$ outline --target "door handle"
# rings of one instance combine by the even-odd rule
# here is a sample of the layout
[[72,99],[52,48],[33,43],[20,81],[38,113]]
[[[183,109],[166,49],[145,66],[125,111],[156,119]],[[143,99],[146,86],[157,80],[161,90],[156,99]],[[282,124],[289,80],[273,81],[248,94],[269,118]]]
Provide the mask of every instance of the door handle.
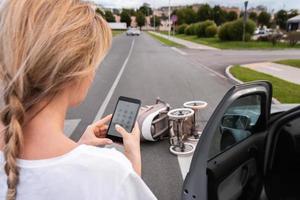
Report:
[[249,169],[247,165],[246,165],[242,167],[241,172],[241,184],[243,188],[246,184],[247,184],[249,176]]

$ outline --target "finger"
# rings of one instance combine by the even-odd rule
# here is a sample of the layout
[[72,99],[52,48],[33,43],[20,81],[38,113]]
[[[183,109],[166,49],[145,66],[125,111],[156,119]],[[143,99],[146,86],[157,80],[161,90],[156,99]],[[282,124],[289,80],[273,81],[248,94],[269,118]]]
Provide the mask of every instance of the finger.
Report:
[[98,121],[93,124],[95,126],[99,126],[103,125],[107,123],[111,120],[112,116],[112,114],[108,115],[102,119]]
[[115,127],[115,128],[117,131],[118,132],[122,135],[123,138],[126,138],[129,134],[124,128],[117,124]]
[[91,140],[92,145],[96,146],[100,146],[113,144],[113,141],[107,138],[95,138],[95,140],[94,138],[92,142]]
[[137,122],[135,122],[135,125],[132,132],[134,133],[139,132],[140,132],[139,126]]
[[106,131],[108,129],[108,125],[104,125],[100,127],[100,131]]

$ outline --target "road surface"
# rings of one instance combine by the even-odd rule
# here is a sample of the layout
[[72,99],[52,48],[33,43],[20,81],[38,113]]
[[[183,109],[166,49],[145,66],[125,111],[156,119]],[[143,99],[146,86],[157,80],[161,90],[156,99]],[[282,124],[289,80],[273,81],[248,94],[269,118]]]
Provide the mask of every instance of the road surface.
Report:
[[[85,102],[79,107],[69,111],[66,123],[66,130],[72,139],[77,140],[89,124],[103,116],[112,113],[118,97],[122,95],[141,99],[144,105],[153,104],[157,96],[171,104],[174,108],[181,107],[184,102],[192,100],[202,100],[209,103],[208,107],[201,113],[201,121],[204,126],[218,103],[232,84],[224,75],[225,67],[231,64],[240,64],[252,62],[294,57],[296,53],[292,51],[207,51],[171,48],[163,45],[149,36],[148,34],[144,33],[138,37],[128,37],[123,34],[114,38],[113,44],[109,54],[99,68],[92,86]],[[184,175],[188,169],[189,158],[178,158],[170,154],[168,141],[164,141],[157,143],[146,143],[142,144],[143,178],[158,199],[169,200],[175,200],[180,198],[181,189]]]

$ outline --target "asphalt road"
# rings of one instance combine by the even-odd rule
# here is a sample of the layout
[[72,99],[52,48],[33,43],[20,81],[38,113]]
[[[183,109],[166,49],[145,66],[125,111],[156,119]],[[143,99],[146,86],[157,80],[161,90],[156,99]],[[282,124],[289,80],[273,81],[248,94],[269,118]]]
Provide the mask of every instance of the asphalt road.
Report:
[[[128,37],[122,35],[115,38],[110,52],[98,70],[92,87],[85,102],[79,108],[71,110],[68,115],[68,119],[82,119],[71,136],[74,140],[78,139],[88,125],[93,121],[109,92],[122,67],[134,40],[134,46],[130,57],[118,84],[105,110],[105,114],[112,113],[117,99],[121,95],[142,99],[143,105],[153,104],[157,96],[169,103],[174,107],[181,107],[185,101],[196,100],[200,99],[209,102],[208,108],[203,111],[202,118],[203,125],[207,121],[211,113],[226,91],[231,85],[227,80],[216,76],[202,67],[190,62],[189,58],[181,55],[167,47],[162,45],[151,37],[144,33],[139,37]],[[180,195],[183,180],[179,166],[177,157],[170,154],[168,148],[168,140],[160,143],[148,143],[142,145],[143,169],[143,178],[155,194],[160,199],[178,199]]]
[[[78,108],[72,109],[68,112],[66,123],[67,134],[74,140],[78,140],[88,125],[102,116],[113,112],[113,109],[118,97],[122,95],[141,99],[144,105],[153,104],[157,96],[171,104],[174,108],[181,107],[185,101],[196,100],[201,100],[209,102],[208,106],[201,114],[201,118],[202,126],[204,126],[218,103],[232,84],[224,75],[225,69],[228,65],[235,64],[241,64],[290,58],[300,58],[300,50],[252,51],[242,50],[237,51],[231,50],[216,51],[206,50],[206,51],[186,49],[176,49],[165,46],[153,39],[144,32],[140,37],[129,37],[122,35],[115,37],[110,52],[97,71],[95,79],[86,99]],[[142,143],[143,179],[158,198],[164,200],[174,200],[179,199],[183,181],[183,177],[179,163],[180,159],[170,154],[168,141],[164,141],[157,143]]]
[[[201,121],[204,126],[218,103],[232,84],[224,75],[225,67],[231,64],[240,64],[252,62],[272,60],[282,58],[299,57],[299,51],[206,51],[200,51],[185,49],[175,50],[163,45],[144,33],[138,37],[129,37],[121,35],[114,38],[113,44],[110,52],[101,65],[98,70],[91,89],[86,100],[80,107],[70,110],[68,114],[69,121],[76,120],[79,122],[74,125],[74,130],[71,134],[72,139],[77,140],[83,132],[87,126],[102,115],[101,109],[106,114],[112,113],[118,97],[122,95],[141,99],[144,105],[153,104],[157,96],[169,103],[174,107],[181,107],[184,102],[192,100],[200,100],[207,101],[209,105],[201,114]],[[158,199],[167,200],[174,200],[179,199],[183,180],[177,156],[170,155],[168,141],[164,141],[157,143],[142,143],[143,178]],[[186,54],[180,53],[181,50]]]

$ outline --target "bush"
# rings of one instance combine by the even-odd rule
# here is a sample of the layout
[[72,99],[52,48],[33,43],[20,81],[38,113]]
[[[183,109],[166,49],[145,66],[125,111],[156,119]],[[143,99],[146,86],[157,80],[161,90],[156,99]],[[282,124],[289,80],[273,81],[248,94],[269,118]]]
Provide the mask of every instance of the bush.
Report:
[[213,25],[216,26],[215,22],[210,20],[205,20],[207,21],[201,22],[198,24],[197,36],[200,37],[209,37],[207,36],[206,35],[206,30],[208,27]]
[[[228,22],[222,25],[219,31],[219,37],[221,40],[240,41],[243,39],[243,20],[241,19],[230,22]],[[248,20],[246,24],[245,30],[246,32],[245,38],[249,40],[250,40],[254,32],[256,27],[255,23],[251,20]]]
[[188,25],[187,24],[184,24],[180,25],[177,29],[177,33],[180,34],[184,34],[185,32],[185,30]]
[[288,37],[287,38],[289,42],[290,46],[295,46],[299,41],[300,43],[300,32],[297,32],[296,31],[288,33]]
[[196,35],[198,27],[198,24],[192,24],[188,25],[185,29],[184,33],[187,35]]
[[231,40],[229,34],[229,30],[232,25],[232,22],[228,22],[224,24],[219,28],[218,36],[220,40],[225,40],[223,41]]
[[214,37],[217,33],[217,26],[215,25],[211,25],[207,27],[205,31],[205,36],[208,37]]

